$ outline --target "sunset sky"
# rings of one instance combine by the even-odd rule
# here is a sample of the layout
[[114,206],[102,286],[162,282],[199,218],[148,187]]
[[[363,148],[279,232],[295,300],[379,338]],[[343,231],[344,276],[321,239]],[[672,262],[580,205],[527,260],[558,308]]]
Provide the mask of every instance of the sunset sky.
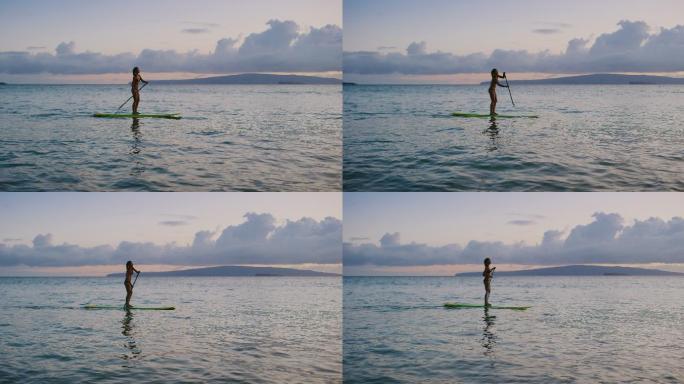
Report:
[[599,264],[652,267],[684,272],[684,196],[676,193],[346,193],[344,199],[344,274],[411,274],[446,275],[461,271],[479,270],[484,257],[492,257],[496,263],[507,265],[499,270],[569,264]]
[[154,266],[145,270],[165,270],[191,266],[230,265],[276,265],[339,272],[341,247],[341,195],[335,193],[51,193],[2,193],[0,197],[0,210],[4,213],[0,225],[0,275],[41,275],[45,274],[96,275],[119,270],[128,258],[140,264]]
[[667,74],[677,76],[684,76],[684,3],[676,0],[634,1],[605,0],[601,1],[580,0],[571,2],[532,0],[515,1],[433,0],[418,1],[406,0],[346,0],[344,4],[345,80],[370,83],[426,83],[475,83],[486,79],[493,65],[514,74],[519,79],[599,72]]
[[0,43],[0,82],[119,82],[128,80],[128,74],[133,65],[141,66],[150,79],[195,77],[212,74],[224,74],[246,72],[338,74],[341,68],[341,2],[336,0],[257,0],[248,2],[236,0],[200,0],[196,1],[168,0],[102,2],[81,0],[52,1],[40,0],[7,0],[0,2],[0,32],[4,38]]

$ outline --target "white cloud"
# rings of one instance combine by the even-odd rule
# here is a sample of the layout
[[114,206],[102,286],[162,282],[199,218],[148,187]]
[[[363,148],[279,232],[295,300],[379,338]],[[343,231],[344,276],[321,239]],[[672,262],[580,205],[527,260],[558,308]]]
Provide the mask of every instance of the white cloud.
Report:
[[161,245],[146,243],[123,241],[115,247],[106,245],[86,248],[71,244],[55,244],[51,234],[39,234],[33,239],[33,246],[0,244],[0,266],[9,267],[17,266],[44,267],[86,266],[120,264],[130,260],[143,264],[195,265],[242,264],[299,264],[303,263],[326,264],[341,263],[342,222],[338,219],[330,217],[318,221],[310,218],[304,218],[294,221],[288,220],[283,224],[277,224],[276,219],[270,214],[247,213],[243,224],[228,226],[219,233],[208,231],[198,231],[191,245],[181,246],[173,243]]
[[675,217],[667,221],[657,218],[636,221],[630,225],[625,225],[623,218],[619,214],[598,212],[593,215],[593,221],[585,225],[577,225],[568,232],[564,239],[563,232],[555,230],[546,231],[541,242],[535,245],[530,245],[523,243],[506,244],[498,241],[470,241],[463,247],[459,245],[433,246],[418,243],[400,244],[398,233],[383,235],[379,245],[369,243],[356,245],[351,243],[345,243],[343,249],[344,266],[424,266],[437,265],[480,264],[485,257],[490,257],[498,263],[537,265],[551,265],[581,263],[684,263],[684,219]]
[[577,38],[569,41],[565,52],[556,54],[547,50],[534,53],[523,50],[496,49],[490,54],[479,53],[459,55],[437,51],[429,53],[425,42],[415,42],[410,44],[405,53],[388,53],[361,51],[344,53],[344,72],[351,74],[378,75],[394,74],[415,75],[443,75],[464,73],[487,72],[494,67],[505,67],[507,71],[553,73],[637,72],[667,72],[684,70],[684,26],[679,25],[669,29],[664,28],[651,33],[648,25],[642,21],[622,21],[618,22],[618,31],[602,34],[596,38],[591,46],[588,39]]
[[40,52],[0,52],[0,73],[15,74],[46,74],[69,75],[119,73],[129,72],[135,65],[147,72],[233,73],[238,72],[320,72],[341,70],[342,50],[342,29],[332,24],[302,32],[299,26],[293,21],[270,20],[265,31],[248,35],[238,47],[238,39],[226,38],[219,40],[214,51],[207,54],[191,51],[183,53],[172,50],[143,49],[139,54],[125,53],[110,55],[94,52],[78,52],[75,42],[63,42],[58,45],[54,53]]

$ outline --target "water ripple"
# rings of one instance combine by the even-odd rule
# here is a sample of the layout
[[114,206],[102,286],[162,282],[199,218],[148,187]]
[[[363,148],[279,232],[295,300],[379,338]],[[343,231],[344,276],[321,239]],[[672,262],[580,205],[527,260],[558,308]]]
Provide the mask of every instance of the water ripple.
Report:
[[[354,86],[344,88],[344,160],[343,175],[345,191],[448,191],[471,190],[504,191],[651,191],[684,190],[684,179],[680,176],[684,170],[684,137],[680,123],[684,117],[673,93],[680,89],[675,86],[645,86],[572,87],[573,93],[559,92],[557,86],[519,86],[518,109],[501,102],[499,114],[538,114],[540,119],[462,119],[450,117],[449,112],[486,109],[488,101],[484,88],[476,86]],[[621,97],[606,97],[606,90]]]
[[0,124],[3,128],[3,137],[0,141],[0,191],[51,191],[74,190],[103,191],[214,191],[247,190],[272,191],[333,191],[341,189],[341,131],[342,127],[341,86],[160,86],[147,89],[141,105],[149,112],[180,111],[184,116],[183,120],[127,119],[96,119],[91,116],[94,111],[110,111],[113,105],[119,105],[128,90],[120,86],[31,86],[0,87],[0,97],[8,102],[0,111]]

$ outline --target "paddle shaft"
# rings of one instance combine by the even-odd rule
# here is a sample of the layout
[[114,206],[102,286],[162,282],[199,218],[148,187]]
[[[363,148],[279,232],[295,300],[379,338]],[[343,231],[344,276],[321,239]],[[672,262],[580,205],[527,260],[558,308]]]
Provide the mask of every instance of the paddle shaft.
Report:
[[138,275],[139,277],[140,272],[137,272],[136,276],[132,285],[133,288],[134,286],[137,281]]
[[[117,110],[117,112],[134,97],[132,96],[128,98]],[[138,91],[142,90],[148,83],[145,83]]]
[[515,104],[513,100],[512,95],[510,88],[510,86],[508,80],[506,76],[503,77],[506,79],[506,83],[508,90],[511,101],[514,107],[515,107]]

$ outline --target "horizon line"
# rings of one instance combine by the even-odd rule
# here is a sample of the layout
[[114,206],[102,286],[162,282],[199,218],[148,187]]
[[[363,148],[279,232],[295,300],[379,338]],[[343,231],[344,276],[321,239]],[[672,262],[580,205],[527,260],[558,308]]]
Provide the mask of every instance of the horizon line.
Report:
[[[605,75],[610,76],[638,77],[643,76],[658,78],[684,80],[684,75],[679,76],[673,75],[681,72],[676,71],[674,72],[664,72],[671,75],[666,75],[662,72],[600,72],[552,74],[548,77],[538,78],[524,78],[509,80],[511,83],[522,82],[533,82],[549,80],[555,80],[567,78]],[[362,82],[351,80],[343,79],[342,80],[344,85],[398,85],[402,86],[411,85],[448,85],[457,86],[480,85],[488,83],[488,80],[473,82],[461,82],[457,83],[441,82],[409,82],[405,83],[397,82],[389,82],[385,83],[381,82]],[[439,74],[406,74],[396,73],[371,75],[354,73],[350,75],[357,76],[380,76],[393,75],[404,76],[408,79],[423,76],[442,76],[475,75],[482,74],[482,77],[486,77],[486,72],[475,72],[473,73]],[[552,84],[555,85],[635,85],[633,84]],[[535,72],[516,72],[522,74],[537,73]],[[660,84],[644,84],[647,85],[662,85]],[[680,85],[678,84],[667,84],[670,85]],[[527,85],[536,85],[534,84],[524,84]]]

